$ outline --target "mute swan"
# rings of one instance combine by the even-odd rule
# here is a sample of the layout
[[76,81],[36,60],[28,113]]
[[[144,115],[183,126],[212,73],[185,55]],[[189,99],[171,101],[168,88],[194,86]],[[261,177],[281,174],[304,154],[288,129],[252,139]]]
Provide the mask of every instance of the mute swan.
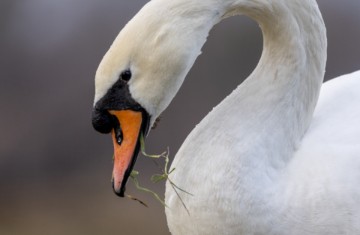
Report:
[[190,212],[187,213],[173,189],[167,185],[166,192],[166,213],[169,228],[172,234],[197,234],[201,235],[240,234],[294,235],[315,234],[360,234],[360,71],[340,77],[322,85],[325,68],[327,43],[325,26],[315,0],[152,0],[124,27],[101,62],[96,74],[95,84],[96,88],[93,115],[93,127],[101,133],[112,132],[115,154],[114,158],[113,187],[116,194],[124,197],[125,185],[136,159],[139,148],[139,135],[147,134],[149,128],[174,97],[205,42],[211,28],[223,19],[233,15],[244,14],[257,21],[262,30],[264,41],[262,56],[256,68],[249,77],[207,115],[187,138],[176,155],[171,168],[177,168],[171,175],[173,182],[195,195],[180,194]]

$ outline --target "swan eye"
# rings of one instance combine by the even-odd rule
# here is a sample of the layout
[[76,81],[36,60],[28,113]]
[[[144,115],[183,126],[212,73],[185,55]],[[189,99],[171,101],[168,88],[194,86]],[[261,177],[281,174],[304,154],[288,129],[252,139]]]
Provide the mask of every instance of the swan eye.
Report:
[[120,74],[120,78],[125,81],[128,82],[131,78],[132,74],[130,70],[126,70],[124,71]]

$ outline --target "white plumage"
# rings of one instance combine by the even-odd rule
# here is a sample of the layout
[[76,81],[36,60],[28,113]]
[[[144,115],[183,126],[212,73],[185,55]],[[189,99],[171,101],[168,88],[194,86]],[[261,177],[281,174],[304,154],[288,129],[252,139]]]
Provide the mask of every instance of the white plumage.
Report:
[[132,97],[148,111],[153,121],[168,106],[200,51],[212,26],[224,18],[238,14],[245,14],[257,21],[262,29],[264,40],[264,48],[259,64],[247,79],[205,117],[187,138],[175,158],[171,168],[177,168],[170,176],[175,183],[193,194],[180,193],[190,213],[188,214],[172,187],[166,186],[166,214],[171,233],[175,235],[245,234],[290,235],[316,234],[320,235],[339,234],[360,234],[360,71],[334,79],[322,85],[326,60],[326,30],[315,0],[152,0],[132,19],[119,35],[99,67],[96,78],[96,103],[117,80],[119,72],[128,67],[132,69],[133,77],[128,84]]

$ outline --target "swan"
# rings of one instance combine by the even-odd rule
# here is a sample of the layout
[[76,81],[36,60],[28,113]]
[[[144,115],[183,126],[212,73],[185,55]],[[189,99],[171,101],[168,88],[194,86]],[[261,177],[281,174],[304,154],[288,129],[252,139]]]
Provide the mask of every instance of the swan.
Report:
[[326,31],[322,17],[315,0],[152,0],[145,5],[121,31],[100,63],[95,78],[95,94],[92,122],[95,129],[102,133],[111,133],[114,147],[113,189],[117,195],[124,196],[126,183],[136,160],[141,135],[147,136],[149,129],[172,100],[201,50],[212,27],[223,19],[235,15],[245,15],[255,20],[260,26],[263,36],[263,50],[259,63],[249,77],[207,115],[191,132],[174,158],[171,168],[176,168],[170,176],[177,185],[193,194],[180,193],[187,210],[172,187],[167,182],[165,197],[167,206],[165,210],[169,229],[173,235],[265,234],[269,235],[340,234],[360,234],[360,70],[323,83],[327,53]]

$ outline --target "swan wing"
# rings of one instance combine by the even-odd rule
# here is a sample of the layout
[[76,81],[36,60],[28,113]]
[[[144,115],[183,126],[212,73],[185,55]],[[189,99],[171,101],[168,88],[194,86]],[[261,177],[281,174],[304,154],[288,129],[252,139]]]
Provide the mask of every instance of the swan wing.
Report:
[[[351,177],[351,170],[360,177],[360,71],[349,74],[344,75],[324,83],[321,89],[317,106],[316,106],[311,124],[302,141],[294,157],[289,169],[296,175],[296,172],[307,172],[312,169],[317,176],[321,174],[314,171],[323,171],[325,168],[329,170],[329,174],[323,174],[324,177],[336,178],[340,179],[342,176]],[[307,170],[303,169],[303,165]]]
[[295,232],[303,226],[310,228],[311,223],[307,224],[301,222],[309,221],[313,223],[314,228],[309,230],[319,232],[315,234],[357,234],[360,230],[359,220],[360,190],[358,186],[360,182],[360,71],[341,76],[323,84],[311,124],[294,156],[285,171],[284,180],[283,201],[291,202],[285,211],[287,215],[295,215],[286,217],[290,220],[289,225],[299,225],[298,229],[294,227]]
[[308,131],[303,140],[303,147],[311,149],[323,149],[327,151],[331,150],[332,153],[342,155],[356,154],[360,159],[360,71],[359,71],[345,75],[339,77],[324,83],[321,89],[318,103],[315,109],[313,119]]

